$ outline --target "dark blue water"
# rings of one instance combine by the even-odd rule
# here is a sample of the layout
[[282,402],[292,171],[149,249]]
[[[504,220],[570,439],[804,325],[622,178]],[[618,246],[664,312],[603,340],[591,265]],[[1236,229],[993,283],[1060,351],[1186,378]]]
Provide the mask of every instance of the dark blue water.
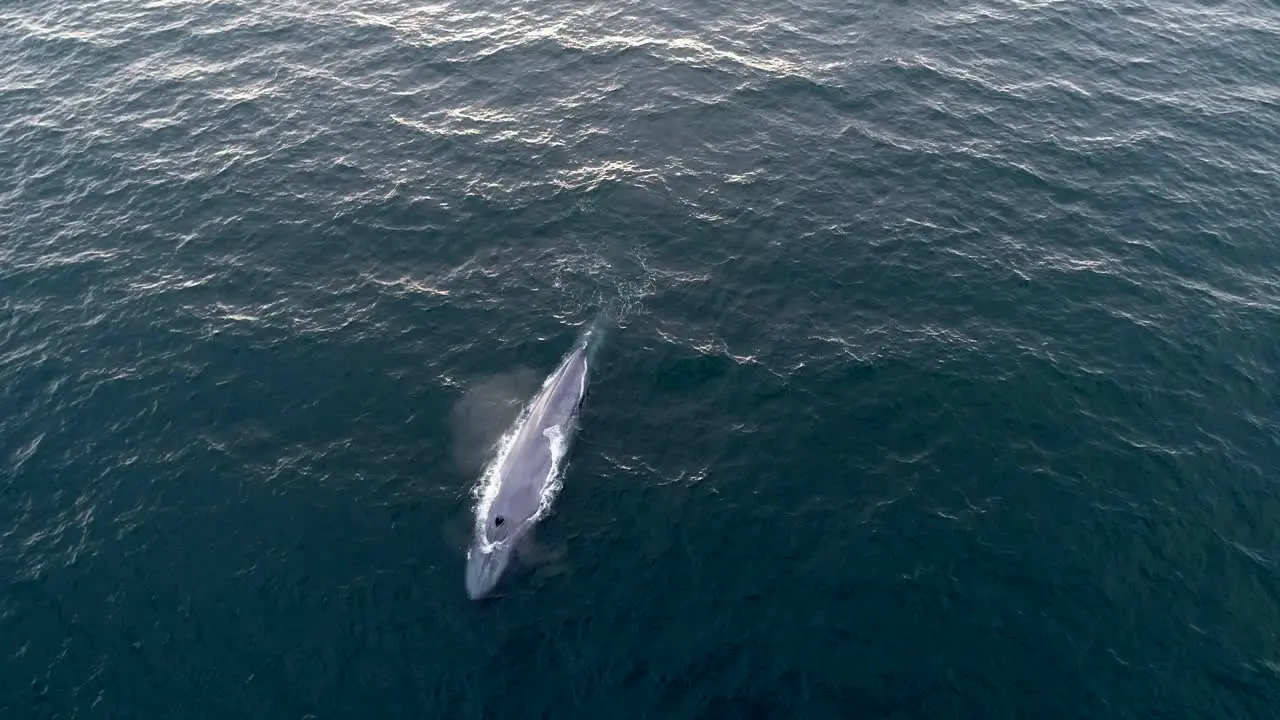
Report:
[[[0,17],[0,718],[1275,718],[1280,701],[1280,14],[1274,3],[1117,0],[846,3],[830,0],[683,3],[6,0]],[[476,481],[515,410],[593,320],[609,318],[560,495],[530,551],[493,601],[468,601],[462,579]]]

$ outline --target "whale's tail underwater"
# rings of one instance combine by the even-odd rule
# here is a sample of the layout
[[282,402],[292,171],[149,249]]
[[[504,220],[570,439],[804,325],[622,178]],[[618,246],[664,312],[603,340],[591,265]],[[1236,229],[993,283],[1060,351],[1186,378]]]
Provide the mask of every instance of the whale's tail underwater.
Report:
[[466,590],[472,599],[484,598],[493,591],[507,568],[517,544],[547,512],[559,487],[559,477],[563,459],[569,449],[579,409],[586,392],[590,362],[604,335],[598,323],[582,336],[556,369],[543,383],[539,391],[500,443],[498,453],[484,473],[479,484],[474,538],[467,553]]

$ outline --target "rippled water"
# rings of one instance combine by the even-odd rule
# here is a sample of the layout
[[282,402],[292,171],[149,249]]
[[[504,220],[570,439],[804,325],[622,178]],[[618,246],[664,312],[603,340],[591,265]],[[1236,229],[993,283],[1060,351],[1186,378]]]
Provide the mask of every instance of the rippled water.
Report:
[[[0,7],[0,592],[0,715],[7,717],[478,717],[1271,718],[1280,704],[1280,127],[1280,10],[1268,2],[834,2],[684,3],[12,0]],[[474,482],[515,409],[599,312],[611,318],[560,495],[526,562],[495,602],[469,602],[461,582]]]

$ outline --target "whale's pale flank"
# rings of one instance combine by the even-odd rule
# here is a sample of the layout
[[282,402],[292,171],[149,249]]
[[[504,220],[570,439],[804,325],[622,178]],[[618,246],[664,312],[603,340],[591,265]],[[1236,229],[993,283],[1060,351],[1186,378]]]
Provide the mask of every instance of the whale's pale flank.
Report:
[[561,462],[567,451],[588,380],[588,333],[543,383],[540,390],[501,442],[498,454],[486,470],[477,489],[475,536],[467,553],[466,588],[471,599],[481,598],[491,593],[507,568],[516,545],[546,513],[558,488]]

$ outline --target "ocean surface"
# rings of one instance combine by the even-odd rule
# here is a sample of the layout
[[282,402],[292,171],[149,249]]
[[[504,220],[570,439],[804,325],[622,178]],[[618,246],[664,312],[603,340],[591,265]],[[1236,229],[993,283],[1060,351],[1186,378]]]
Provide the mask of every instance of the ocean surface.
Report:
[[[767,0],[645,3],[548,0],[5,0],[0,6],[0,719],[708,718],[1262,718],[1280,717],[1280,6],[1264,0]],[[529,549],[493,599],[470,601],[462,585],[477,482],[519,407],[593,322],[606,328],[559,494]]]

